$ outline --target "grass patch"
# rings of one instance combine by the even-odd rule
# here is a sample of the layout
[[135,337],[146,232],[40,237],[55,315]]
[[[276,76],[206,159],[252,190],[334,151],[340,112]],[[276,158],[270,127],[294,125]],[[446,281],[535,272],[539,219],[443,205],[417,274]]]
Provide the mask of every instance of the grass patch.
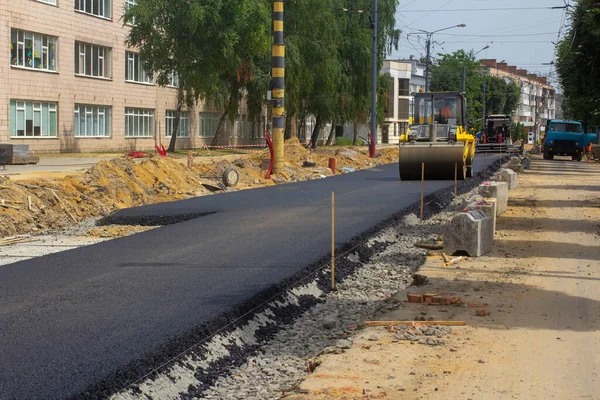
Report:
[[[336,138],[335,145],[338,146],[352,146],[353,144],[353,139],[341,137],[340,138]],[[362,140],[358,140],[357,143],[357,145],[361,145]]]

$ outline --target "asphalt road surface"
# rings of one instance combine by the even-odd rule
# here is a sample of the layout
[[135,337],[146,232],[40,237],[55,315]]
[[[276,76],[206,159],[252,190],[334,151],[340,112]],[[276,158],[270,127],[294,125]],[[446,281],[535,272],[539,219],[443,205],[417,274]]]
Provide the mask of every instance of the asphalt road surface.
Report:
[[[146,206],[117,213],[118,217],[215,213],[132,236],[0,267],[0,399],[62,398],[79,393],[105,377],[163,345],[176,335],[188,332],[251,298],[263,290],[297,273],[330,253],[330,200],[332,191],[336,192],[336,237],[338,246],[345,243],[419,200],[421,182],[399,182],[397,163],[371,170],[320,180],[197,198],[171,203]],[[432,193],[453,183],[447,181],[426,182],[426,193]],[[474,164],[475,172],[483,170],[483,157],[477,157]],[[498,156],[488,156],[488,163],[498,160]]]

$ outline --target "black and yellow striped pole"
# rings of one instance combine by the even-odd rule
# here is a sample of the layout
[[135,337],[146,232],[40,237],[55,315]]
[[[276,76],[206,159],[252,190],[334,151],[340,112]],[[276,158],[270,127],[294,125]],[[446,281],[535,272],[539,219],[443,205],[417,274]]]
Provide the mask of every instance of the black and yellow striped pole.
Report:
[[272,91],[272,131],[274,151],[274,158],[273,173],[278,173],[282,171],[285,163],[284,144],[284,135],[285,121],[284,117],[285,109],[285,104],[284,100],[285,94],[285,57],[284,34],[284,1],[274,1],[273,16],[273,32],[272,61],[272,81],[271,85]]

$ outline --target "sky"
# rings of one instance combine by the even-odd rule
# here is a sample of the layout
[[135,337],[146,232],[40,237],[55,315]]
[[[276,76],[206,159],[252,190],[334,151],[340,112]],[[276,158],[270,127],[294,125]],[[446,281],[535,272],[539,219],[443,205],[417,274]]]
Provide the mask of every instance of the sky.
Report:
[[[478,54],[477,58],[496,59],[540,75],[549,76],[555,85],[556,74],[552,66],[541,64],[553,62],[555,54],[555,45],[560,33],[563,37],[569,25],[563,9],[552,10],[543,8],[564,6],[566,0],[401,0],[396,17],[397,27],[403,31],[399,49],[389,57],[394,59],[407,58],[411,55],[418,57],[425,56],[425,35],[417,36],[412,34],[407,38],[407,33],[417,33],[418,29],[432,31],[462,24],[467,24],[465,28],[456,28],[434,34],[433,39],[432,56],[441,53],[451,53],[460,49],[478,51],[487,45],[491,47]],[[488,9],[511,9],[492,11]]]

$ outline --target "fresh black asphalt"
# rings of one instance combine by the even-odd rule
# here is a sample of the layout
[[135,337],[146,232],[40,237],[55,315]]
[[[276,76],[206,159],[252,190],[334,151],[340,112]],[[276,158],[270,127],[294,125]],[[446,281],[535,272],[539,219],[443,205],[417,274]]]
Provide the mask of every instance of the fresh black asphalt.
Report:
[[[342,245],[420,199],[420,182],[399,182],[397,163],[370,170],[320,180],[197,198],[124,210],[116,214],[116,218],[141,218],[211,213],[207,215],[132,236],[0,267],[0,399],[58,399],[77,394],[121,368],[144,357],[176,336],[188,332],[251,298],[268,287],[293,275],[330,253],[330,200],[332,191],[336,192],[336,243]],[[426,194],[453,185],[449,181],[426,182]],[[483,157],[475,157],[474,172],[483,170]],[[496,160],[498,156],[488,156],[488,164]]]

